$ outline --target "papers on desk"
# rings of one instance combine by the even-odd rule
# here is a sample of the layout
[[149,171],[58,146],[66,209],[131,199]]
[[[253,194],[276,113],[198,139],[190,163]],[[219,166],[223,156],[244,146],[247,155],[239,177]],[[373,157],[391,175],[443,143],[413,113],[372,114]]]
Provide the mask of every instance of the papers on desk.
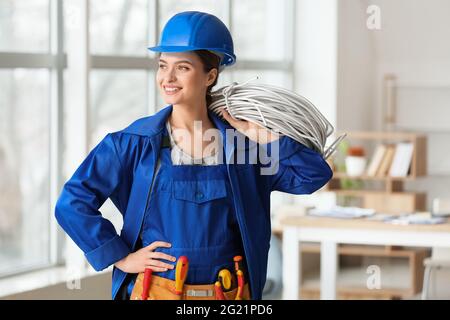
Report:
[[388,223],[400,225],[423,224],[437,224],[446,223],[447,219],[444,217],[437,217],[433,216],[428,212],[420,212],[397,215],[378,213],[373,209],[368,209],[356,207],[349,207],[335,206],[329,209],[320,209],[313,208],[308,211],[308,215],[312,216],[345,219],[365,218],[371,221],[382,221]]
[[325,217],[337,218],[346,219],[363,218],[371,216],[375,214],[375,209],[367,209],[356,207],[349,207],[335,206],[331,208],[324,210],[312,209],[308,211],[308,215],[314,216]]
[[440,217],[434,217],[432,216],[428,213],[416,213],[414,214],[406,214],[395,217],[385,220],[385,222],[400,225],[423,224],[439,224],[444,223],[446,222],[446,218]]

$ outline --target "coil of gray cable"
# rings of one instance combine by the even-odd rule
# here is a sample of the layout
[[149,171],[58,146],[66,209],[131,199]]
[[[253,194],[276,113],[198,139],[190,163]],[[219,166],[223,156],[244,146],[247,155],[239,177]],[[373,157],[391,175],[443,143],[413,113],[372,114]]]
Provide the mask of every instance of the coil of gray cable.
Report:
[[328,147],[325,146],[328,137],[333,134],[334,130],[333,126],[309,100],[302,96],[292,91],[276,86],[264,84],[248,84],[253,79],[241,84],[235,82],[211,92],[212,102],[209,106],[209,109],[219,115],[222,109],[226,108],[229,114],[235,119],[245,120],[256,123],[273,132],[285,135],[318,152],[326,159],[335,151],[337,146],[342,139],[345,138],[345,134],[339,137]]

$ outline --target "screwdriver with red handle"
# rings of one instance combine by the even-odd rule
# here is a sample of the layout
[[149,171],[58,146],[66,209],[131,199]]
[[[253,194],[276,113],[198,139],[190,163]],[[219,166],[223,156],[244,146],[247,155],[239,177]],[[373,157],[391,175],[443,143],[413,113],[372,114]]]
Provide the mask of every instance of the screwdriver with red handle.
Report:
[[238,288],[235,300],[242,300],[243,298],[243,294],[245,281],[244,277],[243,268],[243,257],[238,255],[233,258],[235,265],[235,269],[238,280]]
[[241,300],[243,299],[244,281],[244,276],[242,271],[240,270],[238,270],[236,274],[237,274],[238,282],[238,289],[236,295],[235,300]]
[[222,285],[220,281],[216,281],[215,284],[215,295],[217,300],[226,300],[222,289]]
[[146,268],[144,273],[143,286],[142,297],[141,295],[142,300],[147,300],[150,286],[151,281],[152,271],[150,268]]
[[239,255],[233,257],[233,259],[236,273],[239,269],[240,270],[243,272],[244,268],[243,263],[243,257]]

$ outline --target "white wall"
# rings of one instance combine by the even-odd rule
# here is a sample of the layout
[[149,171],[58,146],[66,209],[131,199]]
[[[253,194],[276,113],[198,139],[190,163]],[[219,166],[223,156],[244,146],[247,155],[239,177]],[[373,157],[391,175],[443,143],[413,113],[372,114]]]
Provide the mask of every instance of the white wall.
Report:
[[296,2],[296,32],[295,55],[295,90],[312,101],[330,122],[334,125],[336,124],[336,84],[337,60],[336,56],[337,38],[337,0],[301,0]]
[[[376,76],[378,81],[386,73],[393,73],[397,76],[400,83],[431,84],[444,84],[450,87],[450,25],[449,20],[450,2],[446,0],[398,0],[394,1],[384,0],[366,1],[380,6],[382,17],[382,29],[374,34],[378,64]],[[379,114],[376,118],[378,128],[381,128],[381,117]],[[378,100],[376,112],[381,113],[381,104]],[[436,119],[441,115],[433,115]],[[380,80],[376,85],[380,86]],[[414,89],[424,90],[419,88]]]
[[[336,54],[337,48],[337,12],[338,0],[296,0],[295,51],[294,61],[295,75],[295,83],[294,90],[309,99],[331,123],[336,128],[337,92],[337,58]],[[335,203],[335,195],[330,193],[315,193],[311,195],[291,195],[294,204],[305,206],[327,207]]]
[[339,1],[338,12],[337,81],[337,128],[342,131],[359,130],[373,130],[374,126],[373,120],[374,114],[374,89],[375,79],[374,75],[377,67],[373,34],[378,31],[368,29],[366,23],[368,16],[366,13],[367,5],[364,1],[345,0]]
[[450,157],[450,93],[450,24],[449,20],[450,2],[446,0],[432,0],[428,1],[416,0],[377,0],[369,2],[380,6],[382,17],[382,29],[374,35],[378,63],[376,71],[376,128],[382,128],[381,119],[383,105],[381,99],[381,79],[385,73],[392,73],[396,75],[398,84],[397,97],[398,129],[425,132],[428,136],[428,177],[424,179],[405,184],[407,189],[428,192],[428,209],[431,209],[431,202],[434,197],[450,197],[450,162],[444,160]]

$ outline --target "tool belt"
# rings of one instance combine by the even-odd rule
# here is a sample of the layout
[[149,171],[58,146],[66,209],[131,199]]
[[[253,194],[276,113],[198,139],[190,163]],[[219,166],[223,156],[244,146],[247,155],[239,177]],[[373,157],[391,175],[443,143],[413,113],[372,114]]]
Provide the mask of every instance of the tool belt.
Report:
[[[215,285],[213,284],[197,285],[184,284],[182,293],[178,295],[174,292],[175,286],[175,281],[161,277],[153,275],[151,279],[147,300],[216,300]],[[144,273],[140,273],[136,279],[131,296],[130,300],[142,300],[143,283]],[[236,296],[238,288],[236,287],[228,291],[222,292],[227,300],[234,300]],[[249,284],[245,282],[242,298],[245,300],[250,300]]]

